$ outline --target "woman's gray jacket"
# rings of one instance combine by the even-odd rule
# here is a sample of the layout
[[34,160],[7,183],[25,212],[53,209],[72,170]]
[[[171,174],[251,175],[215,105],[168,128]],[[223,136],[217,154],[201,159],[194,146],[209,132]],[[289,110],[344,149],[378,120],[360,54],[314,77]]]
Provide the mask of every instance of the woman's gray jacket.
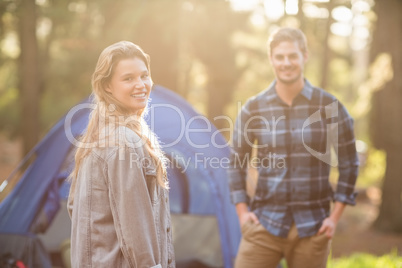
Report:
[[72,267],[136,267],[140,268],[159,267],[175,267],[174,252],[173,250],[168,191],[158,184],[156,178],[156,168],[148,153],[139,142],[140,138],[137,134],[128,128],[120,127],[119,131],[124,133],[126,141],[123,147],[120,141],[119,146],[105,147],[99,146],[95,148],[82,160],[77,177],[74,194],[70,193],[68,204],[69,213],[72,220],[71,247],[71,257]]

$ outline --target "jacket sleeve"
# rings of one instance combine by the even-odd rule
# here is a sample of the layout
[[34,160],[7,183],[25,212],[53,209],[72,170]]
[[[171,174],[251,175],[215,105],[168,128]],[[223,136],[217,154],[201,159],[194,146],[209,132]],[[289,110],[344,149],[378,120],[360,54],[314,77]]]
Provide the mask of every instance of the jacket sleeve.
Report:
[[160,255],[158,249],[158,244],[157,231],[154,220],[152,204],[147,186],[146,177],[144,173],[142,165],[144,157],[142,148],[121,148],[107,160],[107,180],[109,191],[110,206],[112,211],[114,223],[121,250],[124,256],[128,261],[131,267],[158,267]]
[[357,194],[355,191],[355,185],[358,174],[359,162],[356,147],[353,124],[354,122],[352,118],[342,104],[339,103],[339,120],[337,125],[338,129],[338,146],[337,148],[339,176],[334,199],[340,202],[351,205],[355,205],[355,199]]
[[242,108],[236,120],[233,132],[230,153],[230,165],[228,171],[228,176],[230,191],[230,196],[232,204],[243,203],[249,203],[249,198],[246,189],[246,182],[248,163],[251,150],[254,139],[252,133],[248,131],[251,116],[250,105],[250,101],[248,101]]

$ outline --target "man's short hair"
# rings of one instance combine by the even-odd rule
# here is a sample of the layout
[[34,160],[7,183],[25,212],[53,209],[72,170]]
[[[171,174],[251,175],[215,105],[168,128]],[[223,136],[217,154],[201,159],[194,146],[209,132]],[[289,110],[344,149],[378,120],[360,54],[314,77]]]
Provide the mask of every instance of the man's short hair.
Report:
[[301,30],[294,28],[286,27],[282,27],[272,33],[268,41],[268,52],[270,56],[271,54],[273,49],[277,46],[282,42],[286,41],[293,42],[297,42],[303,54],[308,52],[307,51],[307,40],[304,34]]

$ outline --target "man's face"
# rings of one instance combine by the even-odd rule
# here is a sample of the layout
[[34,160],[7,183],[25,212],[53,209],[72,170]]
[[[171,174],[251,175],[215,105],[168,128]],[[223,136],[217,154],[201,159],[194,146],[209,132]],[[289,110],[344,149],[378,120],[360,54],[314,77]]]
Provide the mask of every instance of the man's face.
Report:
[[276,46],[272,50],[270,59],[275,73],[276,79],[285,84],[292,84],[298,81],[303,78],[303,74],[304,66],[307,60],[307,53],[303,53],[299,47],[299,45],[297,42],[283,41]]

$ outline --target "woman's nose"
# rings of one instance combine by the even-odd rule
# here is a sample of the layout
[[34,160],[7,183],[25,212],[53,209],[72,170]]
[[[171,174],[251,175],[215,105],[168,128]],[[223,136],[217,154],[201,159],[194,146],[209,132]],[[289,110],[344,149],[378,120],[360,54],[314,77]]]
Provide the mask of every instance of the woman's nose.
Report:
[[135,81],[134,87],[135,86],[137,88],[143,88],[145,85],[144,81],[140,78],[137,78]]

